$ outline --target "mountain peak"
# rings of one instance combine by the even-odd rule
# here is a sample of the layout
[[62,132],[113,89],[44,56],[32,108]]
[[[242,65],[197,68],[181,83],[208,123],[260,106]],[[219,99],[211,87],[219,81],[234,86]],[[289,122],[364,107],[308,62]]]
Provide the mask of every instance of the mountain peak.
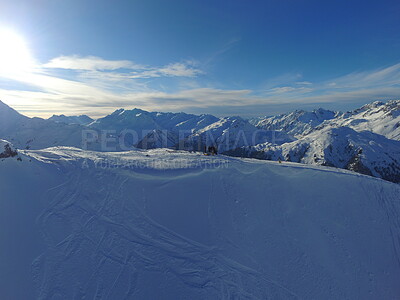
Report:
[[68,116],[67,116],[63,114],[59,115],[54,115],[48,119],[59,123],[71,124],[75,124],[86,125],[94,121],[93,120],[93,119],[86,115]]

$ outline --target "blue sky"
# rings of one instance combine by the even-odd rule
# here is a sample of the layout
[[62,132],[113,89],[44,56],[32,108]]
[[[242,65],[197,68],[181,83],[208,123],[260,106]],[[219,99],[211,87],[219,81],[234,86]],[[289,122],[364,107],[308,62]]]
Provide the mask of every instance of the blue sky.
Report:
[[[137,107],[154,111],[180,111],[221,115],[237,115],[250,116],[269,115],[301,108],[309,109],[319,107],[341,110],[348,110],[372,101],[400,98],[400,1],[317,1],[311,0],[249,1],[187,0],[105,1],[3,0],[0,4],[0,45],[7,45],[0,52],[0,99],[27,115],[45,117],[56,113],[75,114],[86,113],[94,117],[101,116],[121,107],[128,108]],[[14,34],[14,40],[3,33],[1,29]]]

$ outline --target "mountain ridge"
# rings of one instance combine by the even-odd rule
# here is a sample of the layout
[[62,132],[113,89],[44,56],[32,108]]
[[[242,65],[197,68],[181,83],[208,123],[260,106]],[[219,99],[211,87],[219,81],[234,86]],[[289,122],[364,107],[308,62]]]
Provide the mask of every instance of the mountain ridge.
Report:
[[[266,159],[291,161],[344,168],[397,182],[400,174],[398,144],[400,137],[400,100],[393,100],[385,103],[376,101],[355,110],[344,113],[320,109],[316,109],[311,112],[300,110],[278,116],[248,120],[237,116],[218,118],[211,115],[197,115],[182,113],[149,112],[136,108],[131,110],[117,109],[111,114],[93,121],[86,125],[76,124],[26,117],[1,102],[0,104],[0,137],[11,142],[18,148],[38,149],[56,146],[70,146],[99,151],[125,151],[137,148],[148,149],[161,147],[203,152],[209,146],[216,146],[218,152],[230,155]],[[368,155],[358,155],[354,149],[369,149]],[[315,153],[305,149],[315,145],[318,140],[321,145],[313,148]],[[328,149],[339,157],[333,159]],[[317,159],[305,158],[307,152],[311,158],[315,155]],[[366,139],[370,139],[371,144],[367,143]],[[374,134],[363,133],[368,131]]]

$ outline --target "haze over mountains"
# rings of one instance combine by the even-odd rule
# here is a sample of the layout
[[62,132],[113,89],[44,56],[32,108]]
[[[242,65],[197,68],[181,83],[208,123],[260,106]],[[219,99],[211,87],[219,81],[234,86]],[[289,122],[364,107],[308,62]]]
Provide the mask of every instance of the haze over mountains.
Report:
[[120,109],[105,117],[93,120],[86,116],[54,116],[46,120],[39,118],[27,118],[3,103],[0,103],[0,137],[11,142],[19,149],[39,149],[55,146],[69,146],[100,151],[115,151],[137,149],[168,148],[195,151],[204,151],[204,147],[216,145],[219,153],[237,156],[273,160],[279,160],[343,168],[395,182],[400,182],[400,100],[385,102],[375,102],[346,113],[317,109],[311,112],[299,111],[281,115],[247,120],[240,117],[228,117],[220,118],[210,115],[197,115],[182,113],[149,112],[139,109],[126,110]]

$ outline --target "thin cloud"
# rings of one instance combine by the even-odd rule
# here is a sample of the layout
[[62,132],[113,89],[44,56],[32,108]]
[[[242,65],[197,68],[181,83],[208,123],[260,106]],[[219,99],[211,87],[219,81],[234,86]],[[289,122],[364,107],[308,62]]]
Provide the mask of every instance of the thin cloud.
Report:
[[92,56],[82,57],[74,55],[75,56],[62,56],[54,58],[47,63],[42,66],[45,68],[79,70],[95,71],[98,70],[115,70],[124,68],[127,69],[137,69],[143,67],[135,64],[130,61],[126,60],[106,60],[98,57]]
[[211,64],[213,62],[220,56],[224,54],[234,47],[234,45],[238,43],[241,39],[237,37],[235,37],[231,39],[226,43],[219,49],[213,53],[205,60],[204,65],[207,66]]
[[300,82],[295,82],[295,84],[300,85],[306,85],[307,86],[312,85],[312,83],[308,81],[302,81]]
[[122,80],[127,79],[154,78],[163,77],[194,77],[203,73],[204,72],[197,68],[197,63],[193,61],[188,61],[171,63],[167,65],[159,67],[146,66],[137,64],[127,60],[106,60],[102,58],[93,56],[82,57],[74,55],[72,56],[61,56],[53,59],[39,67],[49,70],[54,69],[58,69],[78,71],[83,74],[90,72],[90,76],[94,77],[96,75],[103,78],[108,77],[108,79]]
[[[139,107],[145,110],[203,112],[222,111],[225,106],[230,111],[251,113],[255,115],[266,114],[269,106],[280,106],[285,107],[318,103],[345,103],[378,99],[398,98],[400,94],[400,64],[375,70],[353,73],[324,82],[308,84],[308,81],[298,81],[303,77],[299,74],[287,74],[269,81],[262,90],[240,89],[219,89],[202,85],[200,81],[194,79],[203,72],[195,62],[188,61],[172,63],[162,67],[145,67],[137,68],[133,63],[126,61],[109,61],[94,57],[86,57],[80,68],[73,64],[83,58],[73,56],[67,65],[65,60],[53,60],[44,65],[39,65],[30,72],[16,74],[0,73],[0,77],[12,82],[24,84],[17,89],[0,89],[0,98],[20,111],[31,116],[49,116],[54,113],[77,114],[85,113],[95,117],[103,116],[118,108],[128,108]],[[160,77],[191,78],[192,84],[168,93],[150,87],[144,80]],[[54,72],[55,65],[62,66],[61,62],[73,72],[63,76],[63,72]]]
[[192,65],[188,65],[183,63],[173,63],[175,64],[170,64],[165,67],[158,70],[156,71],[160,74],[166,76],[170,76],[189,77],[194,77],[202,73],[203,72],[197,69]]
[[368,71],[359,72],[355,72],[323,82],[317,83],[312,83],[307,81],[293,82],[294,75],[289,75],[283,76],[270,80],[269,84],[273,86],[278,83],[282,83],[282,78],[286,77],[288,81],[289,85],[274,86],[264,91],[264,95],[269,95],[278,94],[286,101],[289,99],[294,102],[302,101],[305,103],[309,103],[319,99],[326,101],[334,102],[360,100],[363,96],[366,101],[372,100],[377,97],[381,98],[394,97],[398,97],[400,88],[400,64],[396,64],[391,66]]
[[388,67],[372,70],[373,71],[356,72],[328,81],[326,84],[337,89],[352,88],[359,88],[372,87],[383,86],[400,85],[400,63]]
[[273,93],[279,93],[277,94],[292,92],[296,90],[296,88],[288,86],[283,86],[285,87],[280,87],[274,88],[270,90]]

